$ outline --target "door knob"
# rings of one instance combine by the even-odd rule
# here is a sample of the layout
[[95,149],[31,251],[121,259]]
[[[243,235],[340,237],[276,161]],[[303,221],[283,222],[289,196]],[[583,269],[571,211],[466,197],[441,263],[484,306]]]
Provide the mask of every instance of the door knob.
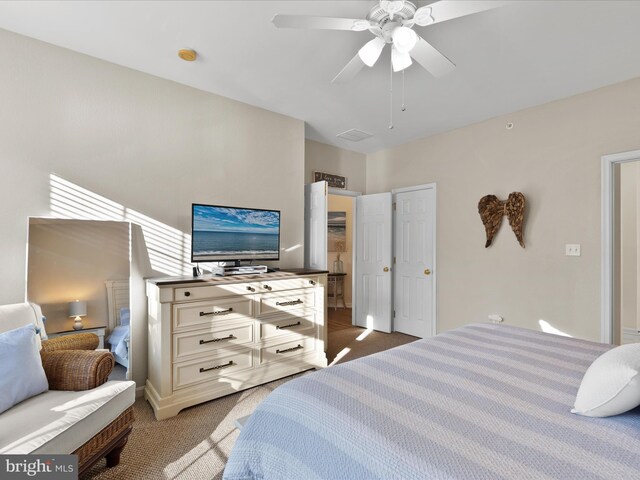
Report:
[[389,268],[388,267],[384,267],[383,270],[384,272],[388,272],[389,270]]
[[425,269],[424,272],[425,275],[429,275],[431,274],[431,270],[429,269]]

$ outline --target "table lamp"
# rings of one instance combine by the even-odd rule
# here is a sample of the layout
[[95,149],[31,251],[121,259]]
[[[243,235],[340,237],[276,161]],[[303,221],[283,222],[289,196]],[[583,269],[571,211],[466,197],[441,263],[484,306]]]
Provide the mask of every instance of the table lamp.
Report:
[[87,310],[87,302],[77,300],[69,303],[69,317],[75,317],[73,326],[74,330],[79,330],[83,329],[81,317],[86,316]]

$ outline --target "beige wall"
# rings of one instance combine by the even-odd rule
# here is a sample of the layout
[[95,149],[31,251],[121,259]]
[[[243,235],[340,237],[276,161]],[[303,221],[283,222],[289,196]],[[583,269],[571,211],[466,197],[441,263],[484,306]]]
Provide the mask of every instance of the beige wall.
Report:
[[309,183],[313,182],[313,172],[316,171],[340,175],[347,177],[347,190],[364,193],[366,186],[366,155],[361,153],[347,150],[311,140],[305,140],[305,183]]
[[[640,149],[640,78],[627,82],[497,118],[370,155],[367,159],[367,194],[387,191],[393,188],[433,182],[437,182],[438,308],[438,332],[473,322],[486,321],[488,314],[499,313],[510,324],[539,329],[539,319],[570,335],[596,340],[600,338],[600,158],[603,154]],[[476,208],[479,200],[485,194],[494,194],[504,200],[512,190],[525,193],[528,204],[525,232],[526,250],[519,246],[505,219],[491,247],[484,249],[484,230]],[[565,257],[565,243],[581,243],[582,257]],[[505,129],[506,122],[514,122],[514,129]]]
[[44,314],[47,318],[47,332],[54,332],[72,329],[74,320],[68,316],[68,302],[82,300],[87,302],[87,316],[82,319],[84,327],[108,326],[107,298],[105,280],[114,280],[129,279],[129,224],[122,222],[85,221],[57,219],[32,219],[29,224],[28,269],[28,279],[27,292],[29,299],[41,305]]
[[[348,307],[352,307],[353,253],[353,209],[354,197],[335,195],[328,195],[328,211],[342,211],[346,212],[346,239],[345,246],[347,251],[340,253],[340,258],[343,263],[343,271],[347,274],[344,278],[344,292],[345,302]],[[327,265],[329,270],[333,272],[334,261],[337,260],[337,252],[328,251]],[[334,306],[333,300],[328,307]],[[337,306],[342,307],[341,301]]]
[[86,218],[97,217],[138,222],[157,237],[154,248],[164,255],[164,267],[156,261],[155,269],[167,273],[188,272],[189,243],[184,234],[190,232],[190,205],[195,202],[282,210],[281,266],[302,266],[303,251],[304,123],[300,121],[99,60],[38,41],[0,30],[0,168],[0,217],[2,221],[0,240],[0,262],[4,267],[0,279],[0,303],[19,302],[25,298],[25,264],[27,216],[51,216],[54,192],[50,175],[54,174],[71,183],[58,183],[59,215]]

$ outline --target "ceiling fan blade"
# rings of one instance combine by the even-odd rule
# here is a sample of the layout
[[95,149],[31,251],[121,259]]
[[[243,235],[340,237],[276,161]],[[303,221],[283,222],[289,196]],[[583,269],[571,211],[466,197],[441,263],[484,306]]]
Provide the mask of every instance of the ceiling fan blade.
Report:
[[431,9],[432,22],[425,23],[425,25],[438,23],[468,15],[473,14],[503,6],[511,2],[508,1],[470,1],[448,0],[442,0],[433,3],[425,7],[421,7],[416,13],[423,9]]
[[338,74],[332,81],[332,83],[345,83],[353,79],[362,69],[366,65],[361,59],[358,53],[357,53]]
[[301,15],[278,15],[273,16],[272,23],[278,28],[322,29],[329,30],[350,30],[357,31],[366,30],[370,24],[367,20],[329,17],[321,17]]
[[416,44],[413,49],[409,52],[411,57],[414,59],[435,77],[440,77],[452,71],[456,66],[446,57],[434,47],[418,35]]
[[394,47],[392,47],[392,53],[391,57],[393,69],[394,72],[398,72],[403,70],[407,68],[412,65],[411,57],[409,53],[403,53],[399,51]]

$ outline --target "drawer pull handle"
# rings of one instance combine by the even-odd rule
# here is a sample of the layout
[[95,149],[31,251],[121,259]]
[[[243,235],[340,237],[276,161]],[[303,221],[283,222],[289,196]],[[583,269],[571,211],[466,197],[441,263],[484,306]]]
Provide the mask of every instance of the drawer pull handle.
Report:
[[212,312],[200,312],[200,316],[210,316],[215,315],[213,316],[221,315],[225,315],[230,313],[233,312],[233,308],[229,308],[225,310],[216,311]]
[[219,338],[214,338],[210,340],[200,340],[199,343],[201,345],[209,343],[222,341],[234,339],[237,338],[232,334],[228,335],[230,336]]
[[184,296],[187,297],[188,297],[192,294],[188,291],[186,291],[185,293],[184,291]]
[[291,324],[281,326],[277,325],[279,326],[276,326],[277,331],[279,329],[285,329],[290,328],[301,325],[301,323],[299,320],[298,322]]
[[279,306],[289,306],[294,305],[301,304],[305,303],[302,300],[298,299],[293,301],[280,302],[276,302],[276,305]]
[[305,348],[301,345],[299,344],[295,347],[294,347],[282,350],[277,349],[276,352],[276,354],[286,353],[302,349]]
[[313,280],[309,280],[309,282],[311,285],[315,285],[317,283]]
[[209,371],[221,369],[229,367],[235,364],[234,363],[233,361],[229,361],[228,363],[212,367],[208,368],[201,368],[200,367],[199,372],[202,373]]
[[263,288],[269,291],[273,290],[271,289],[273,288],[268,285],[263,285]]
[[255,292],[255,288],[250,286],[248,286],[246,287],[248,291]]

